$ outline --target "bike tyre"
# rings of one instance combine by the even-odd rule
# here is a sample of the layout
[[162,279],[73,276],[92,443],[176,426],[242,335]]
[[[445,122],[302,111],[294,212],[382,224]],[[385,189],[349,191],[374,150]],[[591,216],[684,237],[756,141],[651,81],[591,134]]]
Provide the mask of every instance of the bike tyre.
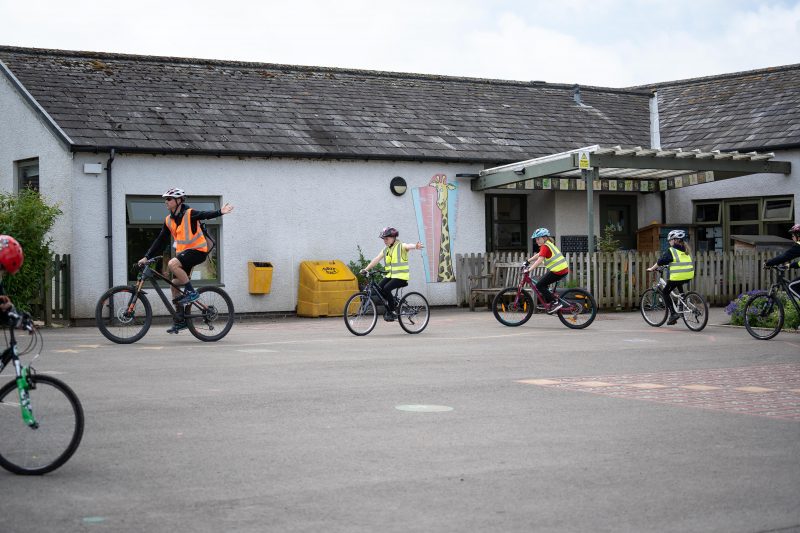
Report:
[[[582,289],[567,289],[560,297],[561,299],[580,306],[582,310],[579,314],[572,313],[565,316],[563,307],[556,313],[561,322],[570,329],[583,329],[591,325],[596,317],[597,311],[597,305],[591,293]],[[589,314],[582,323],[570,322],[569,318],[579,316],[585,315]]]
[[[527,322],[534,313],[535,307],[533,300],[529,292],[521,290],[522,305],[520,308],[520,302],[514,302],[517,299],[518,287],[508,287],[499,292],[494,298],[492,302],[492,311],[494,316],[501,324],[511,327],[517,327]],[[500,313],[507,313],[509,308],[507,304],[506,300],[514,304],[512,311],[516,311],[517,314],[507,316]]]
[[[423,295],[417,292],[409,292],[401,299],[397,308],[398,318],[401,327],[406,333],[413,334],[417,334],[422,332],[428,325],[430,317],[430,312],[427,300]],[[424,320],[416,323],[411,319],[418,316],[419,311],[412,315],[407,313],[403,310],[412,306],[409,302],[412,299],[418,299],[422,301],[416,302],[414,306],[420,307],[420,302],[424,307]]]
[[[16,381],[11,381],[0,388],[0,409],[9,408],[8,419],[15,419],[19,423],[8,426],[5,413],[0,416],[3,422],[3,433],[0,437],[0,447],[13,446],[10,450],[0,449],[0,466],[13,473],[20,475],[43,475],[60,467],[70,459],[77,449],[82,439],[84,428],[84,414],[82,406],[77,396],[72,389],[59,379],[46,375],[34,374],[29,377],[36,387],[29,390],[32,409],[40,426],[36,429],[31,429],[23,422],[20,410]],[[41,399],[43,390],[58,391],[53,404],[58,409],[68,409],[73,417],[71,422],[66,422],[54,452],[50,454],[44,454],[41,448],[33,449],[17,444],[11,445],[9,439],[13,439],[14,432],[23,431],[30,437],[47,437],[52,427],[47,416],[48,410],[43,411],[42,401],[37,402],[37,397]],[[48,456],[43,464],[32,465],[23,461],[24,457],[39,459]],[[29,444],[33,439],[26,439]]]
[[[782,303],[779,298],[762,291],[749,297],[745,304],[744,317],[744,324],[749,334],[756,339],[761,340],[768,340],[774,338],[781,330],[783,326],[785,318],[785,313]],[[755,318],[761,311],[765,307],[776,310],[775,324],[769,327],[765,327],[757,324]]]
[[[200,295],[197,301],[191,303],[185,306],[185,310],[187,317],[194,313],[202,312],[201,313],[186,319],[187,328],[193,336],[202,341],[207,342],[212,342],[220,340],[229,333],[234,323],[235,318],[233,302],[227,292],[218,287],[202,287],[196,290]],[[206,334],[203,325],[207,328],[212,326],[205,323],[206,311],[202,310],[198,302],[202,302],[205,296],[211,293],[216,294],[227,308],[225,322],[220,332],[213,335]],[[214,320],[222,314],[217,308]]]
[[[112,325],[106,323],[107,318],[103,315],[107,310],[106,302],[112,296],[123,293],[129,295],[126,301],[136,292],[136,288],[126,285],[109,288],[98,300],[95,310],[95,315],[96,325],[105,338],[113,342],[120,344],[131,344],[141,339],[148,331],[152,323],[152,310],[151,305],[143,292],[138,292],[137,301],[142,303],[144,314],[144,319],[137,332],[130,336],[120,336],[113,333],[111,329]],[[113,312],[114,317],[118,316],[116,307]]]
[[[666,302],[662,293],[658,290],[651,288],[644,292],[640,300],[640,312],[645,322],[651,326],[655,327],[659,327],[667,321],[668,315],[668,310]],[[660,302],[660,307],[658,306]]]
[[709,313],[708,306],[704,298],[699,293],[692,291],[690,291],[685,293],[683,297],[685,302],[690,302],[699,309],[702,309],[702,318],[696,323],[687,320],[687,311],[684,307],[684,311],[681,314],[683,320],[686,326],[691,330],[697,332],[701,331],[707,326]]
[[[366,292],[359,292],[352,295],[345,304],[343,312],[344,323],[349,331],[356,336],[364,336],[368,334],[375,328],[377,321],[377,309],[374,302]],[[366,328],[357,328],[352,319],[357,317],[363,317],[367,319]]]

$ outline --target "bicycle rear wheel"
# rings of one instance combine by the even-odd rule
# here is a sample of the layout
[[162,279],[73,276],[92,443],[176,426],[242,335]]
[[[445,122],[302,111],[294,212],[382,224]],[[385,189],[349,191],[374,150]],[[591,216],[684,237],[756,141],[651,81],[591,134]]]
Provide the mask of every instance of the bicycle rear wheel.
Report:
[[759,340],[769,340],[776,336],[780,331],[783,326],[784,320],[784,310],[781,301],[776,297],[765,292],[761,292],[753,295],[748,299],[745,305],[744,320],[745,326],[750,335]]
[[596,317],[597,307],[592,295],[587,291],[580,289],[568,289],[560,296],[561,300],[568,304],[561,308],[557,313],[558,317],[565,326],[572,329],[582,329],[588,327]]
[[421,294],[417,292],[410,292],[401,299],[397,309],[398,316],[398,320],[402,329],[408,333],[415,334],[422,332],[428,324],[430,316],[428,303],[425,297]]
[[76,451],[82,438],[84,426],[84,416],[81,404],[74,392],[63,382],[49,375],[30,375],[31,388],[28,392],[30,397],[31,408],[38,426],[34,428],[29,426],[23,421],[16,381],[11,381],[0,389],[0,466],[16,474],[27,475],[40,475],[50,472],[63,465]]
[[375,305],[367,293],[360,292],[351,296],[347,301],[344,308],[343,316],[346,327],[353,335],[362,336],[369,334],[374,328],[377,322],[377,310]]
[[217,341],[226,336],[234,324],[234,310],[233,303],[229,295],[219,287],[203,287],[196,290],[200,294],[199,299],[184,307],[187,329],[197,338],[206,342]]
[[534,303],[530,293],[524,290],[518,291],[517,287],[510,287],[503,290],[494,297],[492,304],[492,311],[495,318],[502,324],[506,326],[513,327],[520,326],[529,320],[534,311]]
[[128,286],[118,286],[110,289],[101,296],[96,305],[95,314],[96,324],[101,333],[108,339],[118,344],[129,344],[140,340],[147,332],[152,322],[152,308],[144,293],[138,293],[134,287]]
[[703,330],[707,324],[708,320],[708,305],[700,294],[691,291],[684,294],[684,309],[682,313],[683,321],[690,330],[699,332]]
[[645,291],[642,296],[640,302],[640,311],[645,322],[654,327],[660,327],[667,319],[668,311],[662,292],[652,288]]

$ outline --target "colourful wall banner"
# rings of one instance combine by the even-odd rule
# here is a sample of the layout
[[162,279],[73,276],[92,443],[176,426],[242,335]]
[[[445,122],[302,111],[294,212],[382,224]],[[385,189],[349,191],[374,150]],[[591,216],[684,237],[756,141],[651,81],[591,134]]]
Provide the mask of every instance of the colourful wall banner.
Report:
[[425,247],[422,251],[426,282],[455,282],[455,276],[453,262],[453,250],[456,237],[457,184],[448,182],[445,174],[436,174],[430,180],[427,186],[412,189],[412,198],[414,205],[420,241],[424,243]]

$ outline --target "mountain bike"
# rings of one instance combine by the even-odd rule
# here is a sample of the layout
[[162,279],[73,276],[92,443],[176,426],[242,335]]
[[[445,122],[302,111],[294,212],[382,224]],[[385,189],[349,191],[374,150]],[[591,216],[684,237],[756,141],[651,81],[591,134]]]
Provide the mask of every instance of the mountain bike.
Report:
[[[120,344],[129,344],[140,340],[150,328],[153,316],[152,307],[143,288],[145,281],[149,281],[159,296],[170,315],[176,320],[185,320],[188,329],[196,338],[207,342],[221,340],[230,330],[234,321],[234,310],[231,298],[225,291],[218,287],[201,287],[196,290],[200,295],[197,300],[183,306],[176,302],[186,294],[182,289],[151,266],[161,258],[154,258],[142,265],[134,264],[140,271],[137,276],[137,281],[134,286],[123,285],[110,288],[99,298],[95,311],[96,324],[100,331],[107,339]],[[157,282],[159,280],[165,282],[180,292],[171,303]]]
[[[676,313],[680,315],[686,325],[690,330],[698,332],[704,329],[708,321],[708,305],[701,295],[693,291],[682,293],[673,290],[670,294]],[[661,289],[666,286],[666,282],[658,273],[663,272],[664,268],[657,268],[653,271],[659,276],[650,288],[643,293],[640,302],[640,311],[645,322],[654,327],[659,327],[667,321],[669,311]]]
[[0,357],[0,373],[12,362],[17,377],[0,388],[0,466],[13,473],[24,475],[41,475],[52,471],[63,465],[76,451],[81,441],[84,428],[84,415],[81,403],[75,393],[62,381],[51,376],[37,373],[31,363],[24,365],[20,362],[20,356],[38,349],[33,361],[40,355],[43,344],[41,333],[34,327],[30,316],[12,311],[8,313],[10,321],[30,333],[32,340],[26,349],[20,351],[13,327],[9,327],[9,346]]
[[[369,334],[376,325],[378,317],[377,305],[382,305],[387,308],[388,302],[379,289],[378,282],[385,272],[376,269],[367,273],[367,283],[361,291],[352,295],[346,302],[343,315],[345,324],[348,330],[355,335],[362,336]],[[402,288],[395,289],[393,296],[395,303],[395,316],[404,331],[411,334],[417,334],[423,331],[428,324],[430,316],[428,303],[425,297],[417,292],[411,292],[401,295]]]
[[761,340],[769,340],[776,336],[782,328],[785,320],[785,313],[782,301],[778,294],[783,291],[800,316],[800,296],[794,293],[789,286],[789,280],[783,275],[789,268],[785,266],[779,265],[777,266],[767,267],[775,270],[777,274],[776,282],[772,284],[769,290],[756,293],[749,297],[745,305],[744,321],[747,331],[755,338]]
[[[527,262],[520,265],[523,271],[521,279],[517,287],[509,287],[504,289],[495,296],[492,303],[492,311],[495,318],[503,325],[514,327],[521,325],[527,322],[535,312],[545,311],[547,304],[536,286],[537,278],[532,278],[527,270]],[[582,329],[588,327],[596,317],[597,309],[596,303],[590,292],[580,288],[570,288],[559,291],[557,282],[552,292],[554,299],[553,303],[560,302],[562,306],[555,314],[564,325],[572,329]],[[535,305],[532,294],[537,297]]]

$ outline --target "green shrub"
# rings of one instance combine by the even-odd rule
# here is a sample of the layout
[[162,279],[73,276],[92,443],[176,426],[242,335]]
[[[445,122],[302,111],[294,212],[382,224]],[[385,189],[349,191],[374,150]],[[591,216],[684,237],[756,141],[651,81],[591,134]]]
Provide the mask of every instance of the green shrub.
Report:
[[367,281],[365,277],[360,274],[360,271],[365,268],[369,264],[371,260],[364,257],[363,252],[359,244],[357,245],[358,259],[349,262],[348,266],[352,273],[356,275],[358,281],[359,287],[363,287]]
[[608,253],[615,252],[620,248],[620,241],[616,239],[615,235],[616,227],[612,224],[608,224],[604,229],[602,237],[598,238],[597,246],[599,251]]
[[45,279],[45,270],[52,260],[51,239],[47,234],[62,211],[56,205],[48,205],[36,191],[25,189],[17,195],[9,193],[0,193],[0,233],[12,236],[20,243],[24,252],[24,262],[20,270],[14,275],[6,275],[2,282],[4,287],[15,306],[23,310],[29,310],[31,303],[38,302]]

